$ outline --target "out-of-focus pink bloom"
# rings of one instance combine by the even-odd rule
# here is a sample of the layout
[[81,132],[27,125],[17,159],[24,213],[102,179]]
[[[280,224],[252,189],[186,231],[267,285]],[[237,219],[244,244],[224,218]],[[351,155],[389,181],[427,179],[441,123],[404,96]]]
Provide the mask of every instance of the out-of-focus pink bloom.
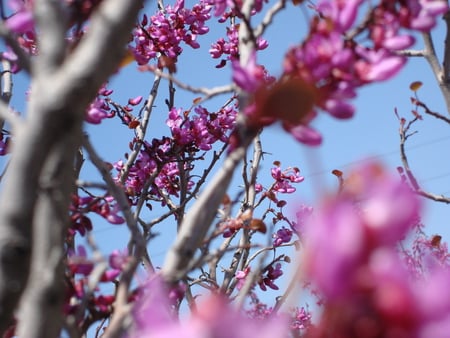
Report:
[[122,270],[125,266],[129,260],[128,250],[126,249],[122,252],[118,250],[114,250],[110,255],[109,258],[109,264],[113,269]]
[[327,111],[333,116],[340,119],[346,119],[351,118],[354,114],[355,110],[354,106],[342,100],[332,99],[330,99],[326,101],[324,106]]
[[[393,247],[411,229],[417,219],[420,204],[417,197],[413,195],[409,188],[397,179],[386,174],[380,166],[371,162],[363,166],[348,178],[343,192],[337,199],[327,202],[323,208],[311,221],[304,225],[305,230],[304,235],[306,243],[306,271],[328,298],[333,299],[346,297],[357,282],[354,279],[358,271],[376,248]],[[359,206],[355,205],[355,200],[361,200]]]
[[250,271],[250,269],[248,266],[244,271],[240,270],[236,272],[235,277],[237,281],[236,288],[239,290],[244,286],[246,279]]
[[258,87],[262,85],[264,80],[264,68],[256,63],[256,53],[252,52],[247,64],[245,66],[241,66],[239,60],[232,60],[232,76],[234,83],[247,92],[252,93],[256,91]]
[[298,141],[304,144],[312,146],[319,146],[322,142],[322,135],[318,131],[307,125],[299,125],[293,126],[283,125],[284,129],[285,129]]
[[190,317],[180,323],[170,316],[170,304],[167,297],[167,292],[159,282],[152,281],[149,285],[143,288],[143,292],[135,307],[134,312],[135,325],[134,330],[130,333],[130,337],[163,338],[175,337],[184,338],[199,338],[222,337],[245,338],[252,337],[256,331],[259,338],[288,337],[289,326],[285,320],[279,317],[271,317],[264,320],[252,319],[237,311],[223,298],[213,296],[198,304],[197,309]]
[[130,98],[128,101],[129,104],[134,106],[139,105],[143,98],[142,96],[138,96],[134,98]]
[[354,66],[362,81],[368,82],[383,81],[391,78],[401,70],[406,62],[406,58],[401,56],[392,55],[385,50],[379,50],[377,51],[360,48],[358,52],[362,59],[356,62]]
[[316,7],[318,11],[327,17],[333,20],[333,22],[337,27],[334,28],[340,32],[344,32],[351,28],[355,21],[357,16],[357,12],[359,7],[365,0],[336,0],[332,1],[328,0],[322,0],[318,2]]
[[15,11],[15,13],[7,19],[5,24],[9,29],[15,33],[21,34],[30,31],[34,30],[34,20],[32,12],[33,1],[13,0],[9,0],[8,4],[11,9]]
[[352,277],[364,258],[364,232],[361,221],[355,213],[354,207],[349,202],[343,201],[327,205],[306,223],[303,230],[303,237],[305,241],[305,270],[307,274],[328,299],[338,299],[347,296],[351,290]]
[[273,245],[276,247],[282,245],[283,243],[287,243],[291,241],[293,233],[292,230],[282,227],[281,229],[277,230],[278,231],[271,236],[274,238]]
[[407,3],[407,13],[411,15],[408,17],[409,21],[409,27],[420,31],[427,32],[431,29],[436,25],[436,18],[440,15],[445,14],[448,10],[448,5],[447,1],[443,0],[408,0]]
[[87,277],[91,273],[94,267],[94,263],[87,258],[87,253],[85,248],[80,244],[75,252],[69,252],[68,263],[69,268],[72,273],[81,274]]
[[121,271],[117,269],[109,269],[103,273],[100,279],[101,282],[110,282],[114,280],[120,275]]

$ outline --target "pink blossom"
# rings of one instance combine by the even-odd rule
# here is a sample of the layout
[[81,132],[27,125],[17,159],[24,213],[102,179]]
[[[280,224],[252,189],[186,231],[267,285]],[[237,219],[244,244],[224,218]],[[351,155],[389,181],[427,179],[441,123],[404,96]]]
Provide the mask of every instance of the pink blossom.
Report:
[[143,98],[142,96],[138,96],[134,98],[130,98],[128,101],[129,104],[134,106],[139,105]]
[[448,9],[448,5],[447,1],[441,0],[408,0],[407,3],[407,7],[411,16],[409,17],[410,23],[411,28],[426,32],[435,26],[436,22],[436,16],[442,15],[446,13]]
[[350,28],[355,22],[357,16],[357,12],[359,7],[365,0],[336,0],[332,1],[328,0],[322,0],[318,2],[316,9],[323,15],[328,18],[332,19],[335,24],[337,25],[336,30],[340,32],[344,32]]
[[94,263],[87,258],[87,253],[85,248],[80,244],[75,252],[69,252],[68,263],[69,268],[72,273],[81,274],[87,277],[91,273],[94,267]]
[[284,129],[285,129],[298,141],[307,145],[314,146],[319,146],[322,142],[322,135],[317,131],[311,127],[306,125],[301,125],[293,126],[283,125]]
[[406,62],[406,58],[401,56],[389,55],[391,54],[384,50],[375,51],[371,50],[359,49],[358,51],[362,59],[356,62],[355,68],[361,79],[366,82],[383,81],[391,78],[401,70]]
[[197,36],[205,34],[210,30],[205,24],[210,18],[211,6],[204,1],[201,1],[190,9],[186,8],[183,0],[177,0],[174,6],[167,5],[165,8],[160,10],[149,19],[144,15],[139,26],[135,30],[133,43],[131,49],[138,63],[142,65],[157,57],[160,53],[175,61],[183,50],[181,46],[182,42],[192,48],[199,48],[199,44],[197,41]]
[[223,298],[216,296],[212,296],[199,303],[196,311],[183,321],[176,321],[170,314],[170,303],[167,296],[167,292],[161,283],[154,280],[143,288],[141,297],[134,309],[135,327],[131,333],[132,337],[166,338],[170,337],[191,338],[225,337],[244,338],[252,337],[256,331],[259,338],[288,337],[288,326],[283,318],[273,316],[264,320],[252,319],[237,311]]
[[124,268],[127,263],[129,259],[128,250],[126,249],[122,252],[118,250],[114,250],[110,255],[109,258],[109,263],[110,267],[114,269],[121,270]]
[[11,9],[16,12],[6,20],[6,26],[12,31],[16,33],[21,34],[30,31],[34,30],[34,20],[32,12],[33,1],[27,0],[9,0],[8,4]]
[[232,63],[233,80],[235,83],[237,85],[247,92],[253,93],[263,83],[264,79],[264,68],[261,66],[256,64],[256,53],[252,52],[246,65],[242,66],[241,65],[239,60],[233,60]]
[[292,238],[293,233],[292,230],[282,227],[281,229],[277,230],[278,231],[271,236],[274,238],[273,245],[276,247],[281,245],[281,244],[290,242]]

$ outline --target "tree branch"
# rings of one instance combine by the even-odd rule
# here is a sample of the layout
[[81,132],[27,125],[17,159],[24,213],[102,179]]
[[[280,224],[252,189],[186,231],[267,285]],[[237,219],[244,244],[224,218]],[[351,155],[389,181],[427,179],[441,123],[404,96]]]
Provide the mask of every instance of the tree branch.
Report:
[[[440,66],[432,38],[430,33],[423,33],[422,35],[425,47],[425,58],[430,66],[443,95],[446,105],[448,114],[450,114],[450,93],[449,82],[447,82],[447,74],[445,73],[446,69],[444,69]],[[450,39],[449,33],[447,31],[447,38],[445,39]],[[444,61],[446,68],[449,61]],[[447,57],[446,50],[444,57]]]
[[424,197],[434,201],[443,203],[450,204],[450,198],[442,195],[437,195],[424,191],[419,184],[417,180],[410,167],[407,157],[405,149],[405,143],[409,136],[413,135],[408,133],[409,129],[412,124],[417,120],[417,118],[409,122],[405,127],[403,123],[401,123],[399,131],[400,135],[400,152],[402,164],[406,174],[406,176],[412,187],[416,193]]
[[[35,212],[36,202],[48,193],[41,180],[45,164],[63,143],[67,145],[66,152],[73,156],[80,143],[81,127],[86,108],[96,95],[99,88],[116,69],[122,57],[138,12],[142,5],[142,1],[104,0],[92,17],[89,30],[76,48],[59,67],[62,47],[54,46],[40,57],[47,59],[40,61],[47,68],[34,72],[27,119],[16,134],[8,171],[5,176],[3,188],[0,197],[0,267],[0,333],[4,332],[10,324],[15,309],[29,275],[33,239],[32,230],[32,223],[37,227],[42,221]],[[37,13],[45,6],[56,6],[57,1],[42,0],[38,6],[44,6]],[[43,30],[52,36],[60,36],[49,33],[50,28],[46,23],[42,23]],[[55,24],[54,29],[63,27]],[[41,308],[34,311],[47,311]],[[72,140],[69,145],[65,140]],[[46,41],[44,36],[40,41]],[[47,219],[51,224],[53,219]],[[52,72],[47,74],[44,70]],[[59,174],[65,177],[64,173]]]

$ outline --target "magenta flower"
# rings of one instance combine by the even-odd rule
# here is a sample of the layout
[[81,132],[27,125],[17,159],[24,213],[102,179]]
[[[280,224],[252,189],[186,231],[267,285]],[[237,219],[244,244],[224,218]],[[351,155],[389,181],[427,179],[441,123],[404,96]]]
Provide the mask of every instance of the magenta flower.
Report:
[[19,34],[34,30],[34,20],[32,12],[33,0],[9,0],[8,3],[9,7],[16,12],[6,20],[6,26],[12,31]]
[[355,22],[357,16],[357,12],[359,7],[365,0],[322,0],[317,3],[316,10],[326,17],[331,19],[336,25],[335,29],[339,32],[344,32],[351,28]]
[[274,239],[273,242],[274,247],[280,246],[281,244],[288,243],[291,241],[293,233],[293,231],[284,227],[280,228],[282,229],[277,230],[277,232],[272,235],[273,239]]
[[94,263],[87,258],[87,253],[85,247],[79,244],[76,251],[69,252],[68,259],[68,266],[71,272],[75,274],[81,274],[87,277],[91,273],[94,267]]
[[314,146],[319,146],[322,142],[322,135],[317,131],[310,126],[304,125],[291,126],[283,125],[284,129],[285,129],[298,141],[307,145]]
[[253,51],[246,65],[242,66],[239,60],[235,59],[232,62],[232,77],[235,84],[245,91],[250,93],[254,93],[259,87],[265,83],[266,73],[264,67],[256,63],[256,53],[257,52]]
[[441,0],[408,0],[406,5],[408,10],[409,18],[410,28],[419,30],[420,31],[427,32],[431,29],[436,25],[436,18],[441,15],[445,14],[448,10],[448,5],[447,1]]
[[256,331],[259,338],[288,337],[288,324],[283,318],[273,316],[264,320],[251,319],[236,310],[225,300],[217,296],[212,296],[198,304],[197,311],[183,321],[177,321],[170,315],[170,308],[171,304],[168,298],[168,292],[157,278],[143,287],[141,296],[134,309],[135,328],[130,333],[130,337],[167,338],[171,337],[184,338],[197,338],[222,337],[245,338],[252,337]]
[[406,58],[405,57],[393,55],[385,50],[369,50],[362,48],[358,48],[358,53],[362,58],[356,62],[354,66],[361,80],[365,82],[383,81],[391,78],[401,70],[406,62]]
[[[317,215],[304,225],[304,236],[306,243],[306,272],[314,281],[327,298],[336,299],[348,296],[357,281],[358,272],[373,253],[380,248],[391,248],[404,237],[416,222],[420,204],[416,196],[399,180],[384,173],[379,165],[370,163],[363,166],[347,180],[346,188],[337,199],[329,201]],[[355,206],[355,200],[362,201],[359,206]]]

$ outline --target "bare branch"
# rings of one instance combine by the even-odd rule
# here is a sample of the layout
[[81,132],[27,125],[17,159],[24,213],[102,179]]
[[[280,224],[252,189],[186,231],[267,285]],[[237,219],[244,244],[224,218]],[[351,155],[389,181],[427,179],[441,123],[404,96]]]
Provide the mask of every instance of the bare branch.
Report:
[[408,134],[409,129],[413,122],[417,120],[417,118],[412,121],[405,127],[401,124],[399,132],[400,134],[400,152],[402,164],[404,169],[406,173],[406,176],[415,192],[420,195],[431,200],[448,204],[450,204],[450,198],[442,195],[437,195],[424,191],[420,186],[417,180],[410,167],[407,157],[405,149],[405,143],[408,138],[411,134]]
[[267,27],[271,24],[272,24],[275,15],[285,8],[286,4],[286,0],[279,0],[266,12],[265,16],[259,26],[254,30],[254,34],[255,38],[257,38],[263,35]]
[[[449,86],[450,82],[448,84],[447,80],[447,75],[441,67],[437,56],[433,41],[430,33],[423,33],[422,36],[424,41],[425,47],[425,58],[430,66],[443,95],[446,105],[448,113],[450,114],[450,90]],[[447,38],[450,39],[449,34],[447,34]]]
[[446,84],[450,84],[450,11],[448,11],[443,17],[444,20],[446,25],[447,30],[445,40],[444,46],[443,65],[443,80]]
[[67,26],[64,13],[62,6],[62,2],[57,0],[35,0],[33,6],[36,25],[36,29],[40,32],[38,38],[39,53],[36,57],[36,65],[33,69],[36,75],[43,74],[50,75],[60,66],[64,59],[66,51],[66,32]]
[[[47,222],[53,223],[50,211],[42,215],[42,219],[34,217],[36,202],[45,198],[48,193],[42,182],[41,177],[46,162],[54,153],[65,157],[68,153],[73,159],[80,142],[81,128],[85,110],[97,93],[98,89],[115,70],[122,56],[137,14],[142,5],[142,1],[125,2],[121,0],[104,0],[92,18],[90,28],[75,50],[67,58],[59,67],[62,47],[56,45],[42,55],[42,63],[51,74],[38,70],[34,75],[27,119],[16,134],[11,159],[0,198],[1,210],[0,219],[0,333],[4,332],[10,324],[15,309],[29,275],[33,238],[31,224],[43,224],[43,218],[48,217]],[[50,1],[40,0],[38,12],[46,6],[57,6],[58,1]],[[64,154],[56,152],[63,144],[66,146]],[[50,27],[39,19],[44,30],[48,32]],[[58,10],[52,7],[52,21],[57,19],[53,16]],[[54,23],[53,29],[63,27]],[[73,170],[65,165],[64,170]],[[65,43],[58,38],[56,42]],[[67,214],[67,208],[61,210]]]
[[202,87],[194,87],[188,84],[182,82],[175,77],[171,74],[165,73],[160,70],[156,68],[151,68],[151,71],[162,78],[166,79],[172,82],[179,87],[190,92],[195,93],[202,94],[206,96],[200,100],[203,102],[216,96],[219,95],[233,92],[236,88],[232,85],[227,85],[210,88]]
[[72,166],[74,154],[73,144],[77,142],[78,135],[72,134],[70,138],[68,137],[62,142],[55,145],[47,160],[40,178],[41,191],[38,198],[36,209],[36,214],[33,224],[33,232],[32,267],[27,287],[22,299],[19,315],[18,335],[22,337],[55,337],[59,336],[63,320],[61,309],[65,298],[64,271],[63,260],[65,256],[64,245],[69,218],[67,212],[74,181],[74,172]]
[[400,50],[402,51],[397,51],[396,54],[398,55],[410,57],[425,57],[426,55],[426,51],[424,50]]
[[128,176],[129,172],[135,161],[138,156],[143,144],[145,137],[149,121],[153,108],[154,103],[156,99],[157,94],[161,78],[160,76],[156,76],[154,80],[153,85],[146,103],[144,109],[144,114],[141,122],[136,129],[137,133],[137,142],[135,142],[134,148],[131,153],[130,153],[122,171],[120,180],[121,184],[124,184]]
[[218,207],[222,201],[235,170],[245,154],[247,147],[255,135],[255,133],[249,130],[244,126],[240,126],[241,134],[245,137],[241,139],[241,144],[227,156],[220,170],[219,170],[196,202],[188,212],[184,219],[175,242],[167,255],[161,272],[166,281],[173,282],[184,278],[188,267],[197,249],[201,246],[207,232],[217,212]]

